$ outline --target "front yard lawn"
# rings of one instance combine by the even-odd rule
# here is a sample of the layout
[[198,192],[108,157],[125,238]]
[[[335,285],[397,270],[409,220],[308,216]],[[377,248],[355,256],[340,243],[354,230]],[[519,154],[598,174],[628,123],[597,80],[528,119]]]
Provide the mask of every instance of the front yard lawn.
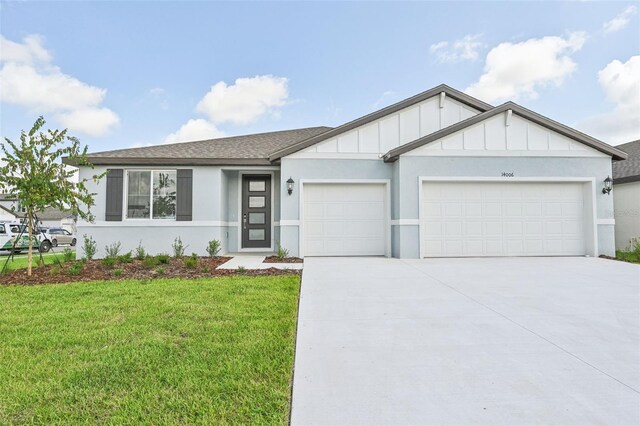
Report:
[[300,277],[296,274],[267,277],[234,276],[192,280],[181,279],[108,281],[53,285],[0,287],[0,424],[26,423],[190,424],[286,424],[288,419]]

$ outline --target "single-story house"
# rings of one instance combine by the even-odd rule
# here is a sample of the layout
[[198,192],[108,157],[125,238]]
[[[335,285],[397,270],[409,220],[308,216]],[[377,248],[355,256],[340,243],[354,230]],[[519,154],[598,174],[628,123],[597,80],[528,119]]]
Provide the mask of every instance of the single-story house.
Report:
[[632,237],[640,240],[640,139],[639,140],[616,146],[628,154],[628,158],[623,161],[617,161],[613,163],[613,186],[615,222],[616,222],[615,229],[616,249],[621,250],[625,250],[629,248]]
[[171,252],[171,243],[179,235],[189,252],[204,254],[208,240],[219,239],[225,252],[273,252],[280,244],[294,256],[356,256],[375,255],[408,258],[456,256],[559,256],[615,254],[613,197],[602,190],[612,173],[612,160],[626,159],[625,152],[509,101],[495,107],[445,85],[441,85],[335,128],[317,127],[192,142],[99,152],[88,155],[96,170],[80,168],[80,178],[107,171],[107,178],[88,187],[96,194],[95,223],[78,223],[78,235],[92,235],[100,248],[119,240],[127,251],[141,242],[149,252]]

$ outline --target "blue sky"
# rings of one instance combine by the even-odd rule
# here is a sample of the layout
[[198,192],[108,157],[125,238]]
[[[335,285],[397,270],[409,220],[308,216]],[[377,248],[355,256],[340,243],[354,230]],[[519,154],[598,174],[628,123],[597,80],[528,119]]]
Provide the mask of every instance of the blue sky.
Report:
[[122,2],[1,2],[0,16],[0,135],[17,139],[20,129],[28,129],[38,115],[43,114],[51,127],[67,127],[94,151],[209,137],[324,125],[335,126],[444,82],[496,105],[509,99],[614,144],[640,138],[640,23],[637,2],[484,2],[304,3]]

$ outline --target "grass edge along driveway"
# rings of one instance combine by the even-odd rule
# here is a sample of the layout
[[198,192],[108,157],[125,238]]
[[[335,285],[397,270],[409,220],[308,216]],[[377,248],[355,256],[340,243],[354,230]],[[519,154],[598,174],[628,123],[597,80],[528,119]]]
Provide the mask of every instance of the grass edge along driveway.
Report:
[[295,275],[268,277],[226,277],[194,280],[108,281],[56,285],[0,287],[0,417],[0,424],[41,423],[189,424],[194,423],[219,424],[257,423],[284,424],[288,422],[300,277]]

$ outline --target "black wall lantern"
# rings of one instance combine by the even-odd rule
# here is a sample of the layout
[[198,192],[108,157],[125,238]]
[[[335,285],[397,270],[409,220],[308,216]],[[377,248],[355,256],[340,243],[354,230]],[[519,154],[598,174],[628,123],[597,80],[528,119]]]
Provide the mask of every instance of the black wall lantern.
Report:
[[287,187],[288,196],[289,195],[291,195],[293,191],[294,185],[294,181],[291,177],[286,181]]
[[603,186],[602,193],[604,194],[608,194],[611,192],[612,188],[612,179],[608,176],[604,181],[604,188]]

